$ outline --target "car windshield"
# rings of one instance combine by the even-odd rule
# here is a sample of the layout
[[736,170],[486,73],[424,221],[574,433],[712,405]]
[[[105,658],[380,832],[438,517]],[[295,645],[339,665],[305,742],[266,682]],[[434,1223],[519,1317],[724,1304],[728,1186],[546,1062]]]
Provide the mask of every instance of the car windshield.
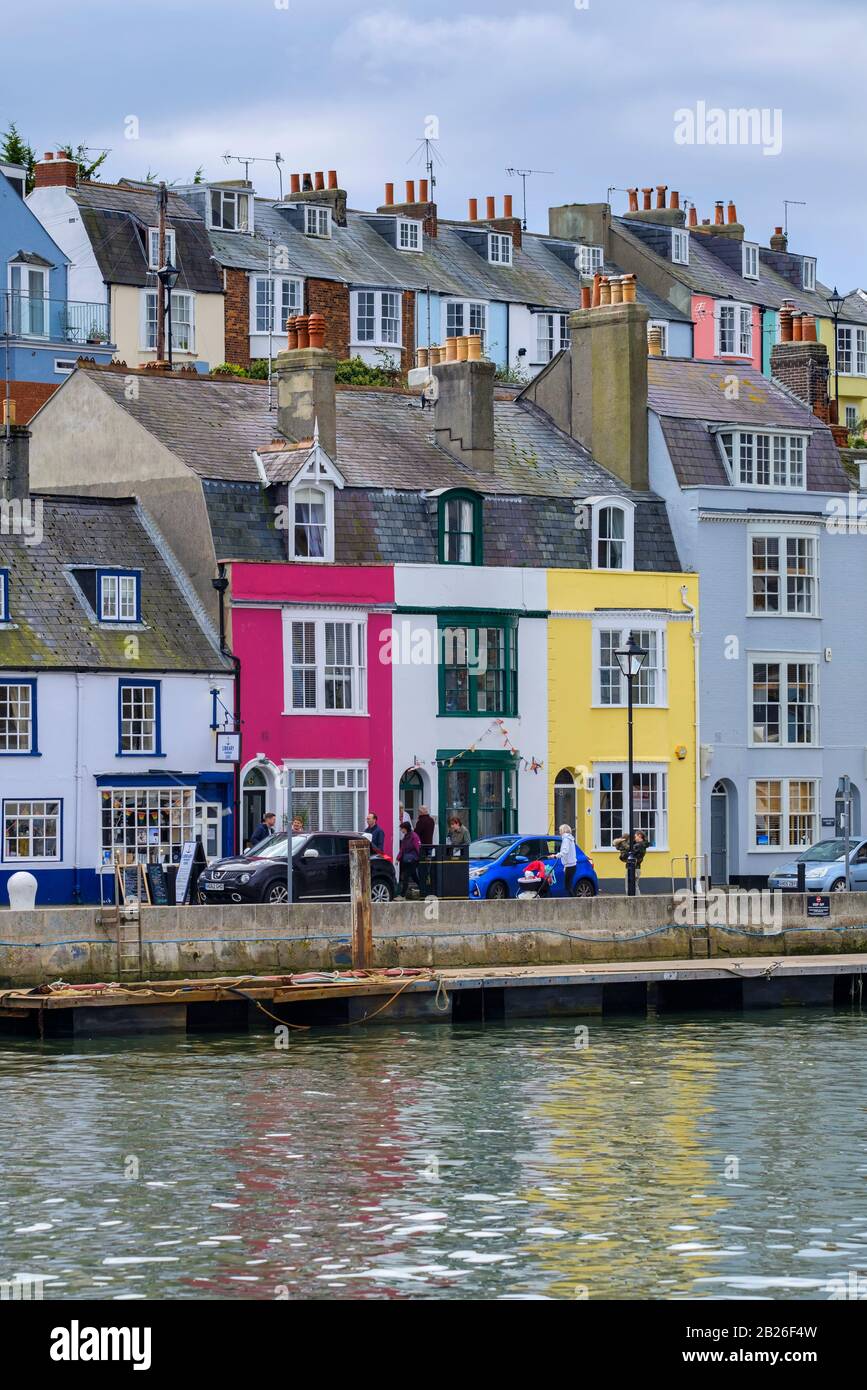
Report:
[[[254,847],[252,851],[248,851],[248,857],[262,857],[268,859],[285,859],[287,852],[287,838],[285,833],[280,833]],[[292,836],[292,855],[296,855],[310,837],[305,834]]]
[[511,837],[497,837],[477,840],[471,843],[469,849],[469,859],[494,860],[507,848],[515,842]]
[[[841,839],[832,839],[815,844],[800,856],[802,862],[830,862],[842,858],[845,853],[845,841]],[[855,849],[856,841],[850,841],[850,849]]]

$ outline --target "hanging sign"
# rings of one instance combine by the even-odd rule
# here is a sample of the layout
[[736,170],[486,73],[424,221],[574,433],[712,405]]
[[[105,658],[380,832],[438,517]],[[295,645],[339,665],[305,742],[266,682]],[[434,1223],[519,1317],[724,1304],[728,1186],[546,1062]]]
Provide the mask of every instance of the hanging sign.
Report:
[[216,761],[220,763],[236,763],[240,761],[241,751],[241,736],[239,732],[218,732],[216,736]]

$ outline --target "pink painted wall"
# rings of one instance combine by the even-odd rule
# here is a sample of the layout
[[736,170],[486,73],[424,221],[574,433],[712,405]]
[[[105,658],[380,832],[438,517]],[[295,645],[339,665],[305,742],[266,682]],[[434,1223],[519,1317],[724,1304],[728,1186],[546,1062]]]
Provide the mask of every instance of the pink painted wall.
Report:
[[392,699],[391,666],[380,661],[380,634],[392,626],[391,612],[367,614],[367,716],[284,714],[284,661],[281,604],[303,607],[316,603],[390,605],[394,602],[394,575],[392,566],[367,567],[240,563],[231,564],[231,597],[233,605],[244,600],[276,606],[257,608],[232,607],[232,650],[241,661],[242,766],[260,751],[279,767],[285,758],[313,761],[323,759],[365,760],[368,764],[368,808],[376,812],[386,835],[386,849],[390,854],[396,795],[392,759]]
[[[691,311],[694,325],[694,354],[696,358],[707,360],[718,360],[724,362],[742,362],[748,359],[733,356],[718,357],[716,351],[715,301],[712,295],[693,295]],[[762,369],[762,330],[760,308],[753,304],[752,309],[752,355],[749,361],[760,373]]]

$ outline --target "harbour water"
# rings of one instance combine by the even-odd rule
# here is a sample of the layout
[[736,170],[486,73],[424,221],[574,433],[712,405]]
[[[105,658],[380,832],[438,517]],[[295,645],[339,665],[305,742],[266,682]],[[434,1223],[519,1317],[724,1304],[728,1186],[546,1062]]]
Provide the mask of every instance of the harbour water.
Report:
[[268,1034],[40,1044],[5,1040],[0,1044],[0,1280],[35,1280],[44,1298],[384,1299],[825,1298],[860,1285],[867,1295],[867,1022],[859,1012],[810,1010],[635,1019],[569,1020],[482,1026],[371,1026],[292,1033],[284,1049]]

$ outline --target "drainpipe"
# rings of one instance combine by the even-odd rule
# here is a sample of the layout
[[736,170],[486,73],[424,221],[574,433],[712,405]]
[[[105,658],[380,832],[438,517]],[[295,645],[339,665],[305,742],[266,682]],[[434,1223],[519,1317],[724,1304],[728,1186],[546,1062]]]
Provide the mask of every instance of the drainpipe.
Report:
[[[231,652],[227,644],[226,634],[225,594],[229,584],[225,563],[218,563],[218,576],[210,581],[218,594],[219,616],[219,638],[220,652],[232,661],[234,669],[234,716],[237,729],[241,731],[241,663],[239,658]],[[234,849],[236,854],[242,849],[240,815],[240,774],[241,762],[239,761],[233,780]]]
[[695,801],[694,805],[696,864],[695,884],[697,892],[705,893],[705,881],[701,872],[702,854],[701,786],[700,771],[701,748],[700,739],[700,706],[699,702],[700,680],[700,630],[698,626],[696,608],[687,599],[688,590],[686,585],[680,587],[681,603],[691,616],[691,632],[694,655],[694,689],[695,711],[694,729],[695,751]]
[[[81,888],[79,878],[80,821],[81,805],[81,719],[82,673],[77,671],[75,679],[76,683],[75,710],[75,759],[74,782],[74,823],[73,858],[73,875],[72,898],[74,904],[81,905]],[[100,861],[99,872],[101,872],[101,858],[102,842],[100,833]]]

